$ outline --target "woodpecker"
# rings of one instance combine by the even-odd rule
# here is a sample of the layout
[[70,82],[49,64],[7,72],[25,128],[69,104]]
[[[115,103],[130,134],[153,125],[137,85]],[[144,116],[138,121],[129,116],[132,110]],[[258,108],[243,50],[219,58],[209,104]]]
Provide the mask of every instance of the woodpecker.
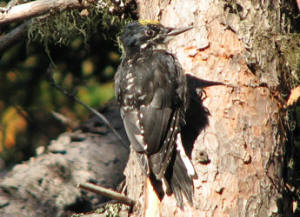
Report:
[[191,29],[193,27],[181,28],[173,28],[165,27],[156,21],[147,21],[143,20],[133,22],[127,25],[121,35],[120,40],[122,48],[122,60],[115,76],[115,93],[120,106],[120,110],[126,132],[133,148],[137,155],[139,163],[144,173],[149,177],[154,177],[157,181],[162,182],[165,191],[168,195],[174,193],[178,207],[183,207],[183,193],[192,206],[193,189],[193,179],[196,175],[192,162],[186,155],[182,144],[181,135],[181,130],[185,123],[185,112],[187,108],[188,100],[186,79],[182,69],[175,56],[168,52],[164,46],[173,37]]

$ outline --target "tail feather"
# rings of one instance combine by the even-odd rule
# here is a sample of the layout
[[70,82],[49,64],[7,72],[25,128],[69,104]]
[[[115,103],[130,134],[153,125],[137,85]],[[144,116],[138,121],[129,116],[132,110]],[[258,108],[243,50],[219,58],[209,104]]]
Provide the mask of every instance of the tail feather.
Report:
[[183,208],[183,198],[182,193],[183,193],[190,204],[191,205],[193,205],[193,190],[194,192],[193,182],[192,178],[188,175],[187,170],[183,161],[181,158],[180,154],[178,152],[174,152],[174,164],[172,168],[170,168],[169,174],[170,176],[168,180],[169,180],[169,184],[175,196],[177,203],[177,205],[181,208]]

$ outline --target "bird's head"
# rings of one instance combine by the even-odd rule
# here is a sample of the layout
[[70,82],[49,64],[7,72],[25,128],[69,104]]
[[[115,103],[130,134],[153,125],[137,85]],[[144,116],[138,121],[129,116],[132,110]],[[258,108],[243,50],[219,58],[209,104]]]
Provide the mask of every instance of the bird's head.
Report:
[[156,48],[160,45],[165,44],[171,39],[175,36],[191,29],[193,27],[177,28],[173,28],[165,27],[157,21],[149,20],[139,20],[141,21],[131,23],[126,26],[120,38],[125,54],[128,55],[134,54],[143,50]]

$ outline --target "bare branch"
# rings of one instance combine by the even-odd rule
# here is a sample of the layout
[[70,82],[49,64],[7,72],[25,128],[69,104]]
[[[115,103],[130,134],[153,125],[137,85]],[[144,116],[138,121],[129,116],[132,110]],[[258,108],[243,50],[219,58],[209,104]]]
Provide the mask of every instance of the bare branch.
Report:
[[124,204],[128,205],[132,207],[136,204],[136,201],[119,193],[106,188],[102,187],[101,186],[89,183],[82,183],[84,184],[79,184],[78,187],[95,193],[100,194],[102,195],[118,201]]
[[61,11],[65,10],[69,8],[85,8],[89,6],[94,0],[85,1],[77,0],[36,0],[38,1],[34,1],[14,6],[8,9],[4,12],[0,12],[0,25],[3,24],[20,20],[28,19],[37,16],[45,14],[50,12]]
[[71,119],[67,117],[60,113],[53,111],[51,113],[53,117],[57,120],[62,124],[67,127],[69,127],[73,128],[75,126],[75,122]]
[[13,44],[14,43],[18,41],[25,35],[27,28],[27,27],[30,22],[31,21],[28,21],[18,26],[14,29],[0,38],[0,51],[1,51],[7,48]]

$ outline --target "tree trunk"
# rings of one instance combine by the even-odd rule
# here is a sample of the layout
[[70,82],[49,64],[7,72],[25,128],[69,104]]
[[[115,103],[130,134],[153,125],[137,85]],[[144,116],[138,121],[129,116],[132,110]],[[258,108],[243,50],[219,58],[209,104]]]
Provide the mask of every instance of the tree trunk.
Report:
[[[282,104],[276,99],[275,90],[280,84],[281,69],[279,52],[275,45],[275,36],[284,33],[282,15],[279,7],[282,1],[261,1],[239,0],[229,3],[225,1],[202,0],[168,1],[158,0],[152,1],[138,0],[138,11],[140,19],[158,19],[163,25],[173,27],[183,27],[193,25],[194,29],[174,39],[169,45],[169,50],[176,55],[188,77],[191,100],[190,108],[187,113],[187,126],[184,132],[184,142],[193,162],[199,178],[194,181],[194,204],[192,208],[185,200],[184,211],[177,208],[174,196],[165,196],[160,203],[160,216],[232,216],[279,216],[283,211],[285,216],[291,216],[292,210],[283,208],[289,204],[288,200],[282,200],[283,188],[282,168],[284,160],[284,146],[286,141],[285,130],[282,126],[281,120],[284,114],[281,112]],[[132,151],[125,173],[127,182],[128,196],[139,200],[141,205],[132,216],[141,216],[144,212],[144,187],[145,179]],[[211,85],[203,80],[223,83],[223,85]],[[198,87],[205,87],[201,98]]]

